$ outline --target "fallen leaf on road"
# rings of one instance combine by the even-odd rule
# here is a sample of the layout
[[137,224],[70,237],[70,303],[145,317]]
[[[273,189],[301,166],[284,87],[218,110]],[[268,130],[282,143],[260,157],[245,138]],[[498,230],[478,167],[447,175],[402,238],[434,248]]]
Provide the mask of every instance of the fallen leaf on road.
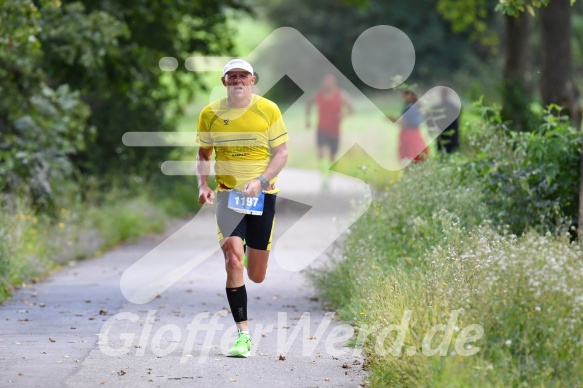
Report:
[[316,339],[316,337],[314,336],[308,336],[307,339],[310,340]]
[[47,305],[44,303],[38,303],[38,306],[40,307],[44,307]]
[[123,370],[120,370],[120,371],[116,373],[120,376],[126,375],[125,374],[127,373]]
[[99,311],[99,315],[107,315],[108,313],[108,311],[103,309],[102,309],[100,310]]
[[238,382],[238,380],[233,378],[230,378],[230,381],[233,382]]
[[49,341],[54,343],[55,342],[57,341],[53,338],[49,338]]
[[325,377],[324,380],[325,381],[330,381],[330,378],[329,377]]
[[286,359],[287,358],[283,355],[279,355],[279,360],[281,361],[285,361]]
[[20,372],[19,371],[18,376],[24,376],[24,373]]

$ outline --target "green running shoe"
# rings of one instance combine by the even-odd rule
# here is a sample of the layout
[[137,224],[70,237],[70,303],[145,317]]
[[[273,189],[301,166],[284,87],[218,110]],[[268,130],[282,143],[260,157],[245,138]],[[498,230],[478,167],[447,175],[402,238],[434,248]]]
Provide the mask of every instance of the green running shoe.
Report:
[[241,357],[246,358],[250,355],[251,343],[249,334],[243,333],[239,331],[238,337],[236,341],[229,351],[229,356],[236,357]]

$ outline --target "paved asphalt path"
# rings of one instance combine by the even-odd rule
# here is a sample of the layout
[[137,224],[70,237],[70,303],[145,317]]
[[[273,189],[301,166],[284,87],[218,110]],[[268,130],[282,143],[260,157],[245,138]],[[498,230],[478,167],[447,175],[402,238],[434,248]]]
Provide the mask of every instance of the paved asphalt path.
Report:
[[[291,272],[283,269],[276,260],[270,260],[266,281],[260,284],[247,282],[251,336],[253,344],[252,356],[246,359],[230,358],[225,355],[236,335],[224,290],[225,273],[222,256],[218,251],[151,302],[139,305],[128,302],[120,292],[120,278],[125,270],[189,220],[173,223],[165,235],[150,236],[135,243],[124,245],[102,256],[75,263],[35,284],[15,291],[12,299],[0,307],[0,387],[228,387],[358,387],[366,374],[362,367],[364,357],[358,349],[343,347],[352,334],[350,327],[338,321],[333,311],[323,311],[323,303],[306,280],[305,272]],[[282,199],[278,203],[275,240],[309,208],[299,202]],[[317,239],[323,224],[312,222],[300,251],[286,250],[290,257],[309,254],[310,238]],[[289,183],[307,182],[312,189],[320,187],[319,177],[291,170],[287,176]],[[343,182],[334,177],[330,183],[330,192],[339,193],[353,188],[349,182]],[[197,244],[197,236],[193,234],[187,243]],[[328,258],[323,254],[315,262],[316,266]],[[214,229],[214,220],[209,216],[208,227]],[[340,204],[343,199],[340,193],[334,200]]]

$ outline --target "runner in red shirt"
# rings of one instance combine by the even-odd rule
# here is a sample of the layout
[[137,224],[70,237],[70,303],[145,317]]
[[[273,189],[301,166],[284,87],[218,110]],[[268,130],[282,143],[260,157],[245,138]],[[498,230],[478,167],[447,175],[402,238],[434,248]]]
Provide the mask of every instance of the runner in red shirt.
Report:
[[328,147],[330,164],[334,162],[338,150],[341,120],[347,115],[352,114],[354,110],[353,106],[347,93],[336,86],[336,77],[332,74],[326,74],[319,90],[307,104],[306,128],[311,128],[310,118],[312,105],[316,104],[318,108],[317,142],[318,150],[318,158],[322,163],[326,149]]
[[429,150],[421,133],[420,126],[425,119],[419,108],[419,104],[416,104],[418,100],[416,93],[410,89],[403,92],[403,97],[405,105],[401,117],[401,127],[399,139],[399,155],[401,160],[412,160],[415,162],[423,161],[429,157]]

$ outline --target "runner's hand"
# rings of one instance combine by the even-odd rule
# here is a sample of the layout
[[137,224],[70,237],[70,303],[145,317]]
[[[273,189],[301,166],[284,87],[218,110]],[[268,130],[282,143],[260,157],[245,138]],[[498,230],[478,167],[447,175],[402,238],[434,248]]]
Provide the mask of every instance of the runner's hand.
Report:
[[205,205],[210,205],[214,204],[214,192],[210,187],[206,186],[207,187],[200,188],[199,191],[199,197],[198,199],[200,204]]
[[261,183],[259,179],[256,178],[244,184],[242,192],[243,195],[249,197],[257,197],[261,191]]

